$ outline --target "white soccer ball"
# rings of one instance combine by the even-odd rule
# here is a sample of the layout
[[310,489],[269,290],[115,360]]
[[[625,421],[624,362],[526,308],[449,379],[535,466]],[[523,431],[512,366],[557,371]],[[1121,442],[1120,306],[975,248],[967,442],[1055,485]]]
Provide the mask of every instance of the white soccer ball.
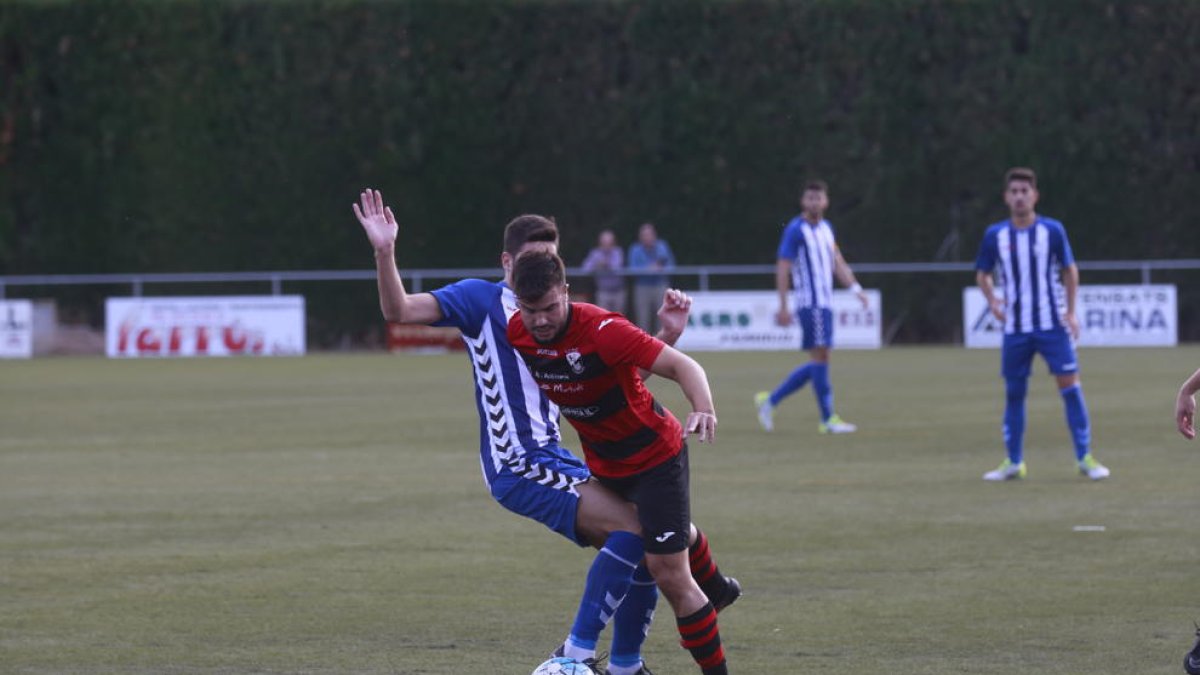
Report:
[[531,675],[596,675],[596,673],[584,663],[568,657],[553,657],[540,665],[535,669]]

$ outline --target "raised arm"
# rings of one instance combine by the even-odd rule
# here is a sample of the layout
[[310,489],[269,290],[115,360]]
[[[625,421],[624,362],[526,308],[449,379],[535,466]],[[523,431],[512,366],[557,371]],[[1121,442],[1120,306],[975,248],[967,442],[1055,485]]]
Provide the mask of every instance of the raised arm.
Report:
[[[654,337],[672,347],[674,346],[685,330],[692,303],[692,298],[682,291],[677,289],[668,289],[664,294],[663,303],[657,313],[661,327]],[[652,372],[639,367],[639,375],[645,380],[652,376]]]
[[709,442],[715,439],[717,420],[707,377],[704,370],[695,360],[670,346],[665,346],[649,369],[655,374],[676,381],[692,406],[692,411],[688,416],[683,428],[685,437],[690,434],[695,433],[699,442]]
[[378,190],[366,189],[360,194],[360,203],[353,204],[352,208],[374,250],[381,310],[385,319],[389,321],[410,324],[430,324],[443,318],[441,307],[432,294],[422,293],[411,295],[406,292],[395,262],[395,247],[398,231],[398,226],[391,208],[384,206],[381,194]]

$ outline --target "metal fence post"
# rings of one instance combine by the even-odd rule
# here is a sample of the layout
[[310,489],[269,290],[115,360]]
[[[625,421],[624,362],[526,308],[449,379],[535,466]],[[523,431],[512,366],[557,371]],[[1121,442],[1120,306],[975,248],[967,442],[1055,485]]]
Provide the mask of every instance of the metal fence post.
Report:
[[273,296],[277,296],[281,295],[281,279],[280,275],[276,274],[272,274],[270,279],[271,283],[271,290]]
[[141,297],[143,290],[143,285],[141,277],[133,277],[131,285],[132,287],[131,292],[133,297]]

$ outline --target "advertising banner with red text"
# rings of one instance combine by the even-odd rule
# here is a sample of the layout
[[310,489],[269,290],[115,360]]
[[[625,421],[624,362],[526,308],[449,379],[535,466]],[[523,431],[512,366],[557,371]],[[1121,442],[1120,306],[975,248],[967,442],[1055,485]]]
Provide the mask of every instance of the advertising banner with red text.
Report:
[[303,355],[306,350],[305,321],[305,302],[303,296],[211,296],[207,297],[132,297],[109,298],[106,302],[106,353],[109,358],[235,356],[242,355],[265,356],[284,356]]

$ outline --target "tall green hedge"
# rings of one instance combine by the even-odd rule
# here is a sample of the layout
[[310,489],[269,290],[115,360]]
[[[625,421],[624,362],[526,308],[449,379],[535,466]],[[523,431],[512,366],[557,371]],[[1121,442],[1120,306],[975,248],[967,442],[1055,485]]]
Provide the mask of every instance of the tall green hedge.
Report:
[[402,220],[402,266],[480,266],[495,262],[501,224],[522,211],[554,214],[563,228],[565,257],[577,264],[600,228],[612,227],[628,242],[640,222],[655,221],[685,263],[770,262],[780,224],[795,212],[797,184],[807,176],[824,176],[833,187],[831,217],[850,260],[929,260],[949,238],[951,258],[970,259],[985,224],[1003,217],[1000,177],[1009,164],[1033,165],[1041,175],[1044,211],[1065,221],[1080,258],[1200,257],[1200,3],[1192,0],[927,0],[396,1],[392,2],[225,0],[0,1],[0,274],[366,267],[371,261],[348,206],[363,186],[381,187]]

